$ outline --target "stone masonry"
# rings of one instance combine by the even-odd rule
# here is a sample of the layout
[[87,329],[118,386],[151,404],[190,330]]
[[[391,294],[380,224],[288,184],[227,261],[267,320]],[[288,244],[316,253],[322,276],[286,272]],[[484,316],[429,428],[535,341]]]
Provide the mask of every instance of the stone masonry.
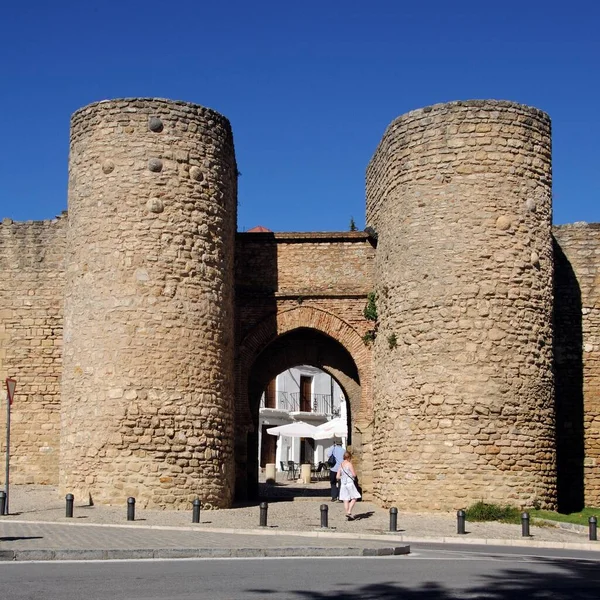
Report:
[[[406,114],[390,124],[367,170],[367,232],[311,233],[236,233],[237,171],[230,125],[222,115],[197,105],[156,99],[126,99],[95,103],[72,115],[68,212],[52,221],[17,223],[5,218],[0,228],[0,376],[18,379],[17,395],[12,410],[11,481],[60,484],[61,492],[111,505],[134,495],[142,507],[187,508],[195,496],[216,509],[257,494],[258,399],[269,379],[288,367],[307,362],[335,376],[349,399],[350,437],[365,497],[404,509],[459,509],[479,500],[524,506],[571,507],[600,504],[600,397],[597,328],[599,227],[587,223],[551,228],[551,144],[549,116],[536,109],[508,102],[471,101],[437,105]],[[377,322],[364,318],[368,293],[376,291]]]
[[585,505],[600,506],[600,273],[598,268],[600,252],[600,224],[577,223],[554,228],[554,234],[557,244],[557,275],[555,281],[555,327],[556,331],[555,352],[555,369],[557,382],[557,425],[559,480],[564,480],[564,499],[559,496],[559,503],[576,507],[580,504],[578,497],[584,495]]
[[379,434],[374,448],[375,492],[383,502],[404,504],[426,489],[429,508],[446,508],[448,496],[469,503],[482,496],[499,503],[553,505],[556,492],[552,358],[552,277],[550,121],[541,111],[505,102],[458,102],[412,112],[391,123],[367,171],[367,223],[379,232],[375,275],[380,324],[374,348],[375,380],[375,429]]
[[[0,227],[0,351],[0,375],[3,381],[8,376],[16,378],[18,398],[15,402],[11,420],[11,461],[12,481],[24,483],[57,483],[60,448],[60,384],[62,368],[62,345],[64,278],[64,262],[67,218],[63,215],[52,221],[17,223],[5,218]],[[2,460],[4,465],[6,412],[3,392],[0,410],[0,420]],[[0,479],[5,480],[3,467]]]
[[237,172],[229,123],[216,112],[192,105],[155,100],[102,102],[84,108],[73,115],[69,175],[69,226],[67,238],[61,418],[60,487],[80,496],[90,494],[100,502],[123,501],[131,495],[150,505],[186,504],[201,493],[206,504],[229,506],[233,493],[233,253],[237,204]]
[[237,363],[236,368],[236,453],[238,486],[249,489],[250,496],[256,488],[258,472],[258,440],[256,436],[260,395],[270,380],[285,369],[300,364],[313,364],[335,377],[345,392],[351,415],[351,444],[361,471],[361,481],[369,494],[372,488],[371,440],[373,419],[371,350],[362,339],[370,327],[363,314],[366,297],[373,287],[373,268],[375,252],[372,239],[364,232],[334,233],[238,233],[236,252]]

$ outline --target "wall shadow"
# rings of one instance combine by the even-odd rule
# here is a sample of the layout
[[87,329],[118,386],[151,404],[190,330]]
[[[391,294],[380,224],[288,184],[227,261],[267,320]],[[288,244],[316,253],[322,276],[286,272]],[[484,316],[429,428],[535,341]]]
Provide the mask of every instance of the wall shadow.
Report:
[[557,460],[557,489],[558,511],[565,513],[574,512],[584,508],[584,412],[583,389],[583,348],[581,291],[573,267],[554,238],[554,312],[553,321],[554,328],[553,349],[554,353],[556,440]]
[[[235,286],[236,302],[235,329],[236,348],[239,349],[241,341],[256,324],[270,314],[276,313],[277,309],[276,295],[278,288],[277,240],[272,232],[238,232],[236,236],[235,269]],[[248,415],[245,403],[239,401],[240,397],[245,397],[246,382],[236,380],[236,425],[234,449],[235,453],[235,490],[234,494],[236,501],[245,500],[253,501],[259,498],[258,476],[259,464],[258,454],[253,452],[252,448],[258,448],[258,412],[251,411]],[[251,398],[257,394],[251,383],[249,393]],[[240,356],[236,356],[236,373],[239,373]],[[248,474],[256,473],[255,477],[248,478]],[[275,336],[276,330],[270,335]]]

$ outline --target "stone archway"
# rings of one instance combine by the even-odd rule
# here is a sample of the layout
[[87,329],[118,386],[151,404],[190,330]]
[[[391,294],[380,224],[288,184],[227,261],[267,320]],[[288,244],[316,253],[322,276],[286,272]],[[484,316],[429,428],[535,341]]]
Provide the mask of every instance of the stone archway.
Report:
[[289,367],[306,364],[317,367],[333,376],[344,390],[347,398],[352,427],[352,448],[356,455],[356,464],[360,465],[363,490],[369,495],[372,476],[372,445],[371,441],[373,417],[372,404],[372,372],[370,347],[366,346],[358,332],[337,316],[324,310],[308,306],[301,306],[271,315],[254,327],[246,336],[239,347],[236,369],[236,495],[239,499],[253,497],[257,494],[257,433],[258,403],[263,390],[269,380]]

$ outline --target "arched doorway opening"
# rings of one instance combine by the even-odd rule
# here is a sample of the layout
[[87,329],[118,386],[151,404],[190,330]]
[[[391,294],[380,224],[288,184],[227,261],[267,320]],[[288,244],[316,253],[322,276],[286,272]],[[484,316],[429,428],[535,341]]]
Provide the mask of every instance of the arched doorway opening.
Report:
[[[314,480],[323,479],[327,474],[327,449],[331,447],[334,439],[341,439],[344,448],[351,442],[351,427],[344,390],[334,377],[317,367],[305,364],[292,367],[280,373],[268,383],[260,399],[258,427],[260,480],[273,479],[272,464],[275,468],[275,479],[281,482],[293,480],[300,475],[300,464],[311,464]],[[312,435],[304,431],[311,428],[321,430]]]
[[295,365],[307,364],[317,367],[333,376],[344,391],[351,422],[352,449],[355,454],[355,465],[359,465],[364,498],[372,494],[373,468],[373,443],[372,350],[357,329],[334,313],[305,303],[291,308],[277,310],[247,330],[242,319],[238,326],[244,333],[236,352],[235,456],[236,460],[236,483],[235,496],[237,501],[258,500],[258,437],[257,432],[258,408],[263,390],[277,374]]
[[250,367],[247,380],[247,396],[249,413],[252,420],[252,426],[247,435],[247,456],[245,477],[247,482],[247,493],[249,498],[257,498],[259,486],[259,440],[260,436],[259,415],[261,397],[269,384],[277,375],[291,368],[307,364],[329,374],[337,383],[345,396],[348,425],[348,444],[351,444],[358,464],[360,460],[361,449],[354,444],[354,416],[360,410],[361,396],[361,382],[357,366],[347,349],[339,342],[330,336],[316,329],[307,327],[299,327],[279,336],[265,347],[256,357]]

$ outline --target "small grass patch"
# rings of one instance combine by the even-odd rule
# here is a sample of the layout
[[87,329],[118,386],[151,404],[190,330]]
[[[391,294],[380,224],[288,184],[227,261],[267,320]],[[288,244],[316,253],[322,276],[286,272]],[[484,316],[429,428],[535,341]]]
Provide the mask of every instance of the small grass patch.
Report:
[[600,519],[600,508],[587,507],[582,510],[577,512],[566,514],[544,510],[531,510],[530,512],[531,516],[536,517],[540,519],[544,519],[575,524],[583,525],[587,526],[589,517],[594,516]]
[[[466,517],[467,521],[477,522],[478,521],[494,521],[517,524],[521,523],[521,515],[524,511],[518,508],[511,506],[503,506],[495,504],[490,504],[480,501],[465,509]],[[600,508],[587,507],[582,510],[577,512],[566,514],[551,511],[529,508],[523,509],[529,513],[531,519],[530,524],[534,524],[534,519],[544,519],[550,521],[564,522],[587,526],[589,523],[589,517],[594,516],[600,519]],[[544,524],[536,521],[536,525],[543,526]]]
[[488,504],[480,501],[465,509],[466,517],[467,521],[497,521],[507,523],[521,523],[521,512],[518,508],[510,506],[502,506],[495,504]]

